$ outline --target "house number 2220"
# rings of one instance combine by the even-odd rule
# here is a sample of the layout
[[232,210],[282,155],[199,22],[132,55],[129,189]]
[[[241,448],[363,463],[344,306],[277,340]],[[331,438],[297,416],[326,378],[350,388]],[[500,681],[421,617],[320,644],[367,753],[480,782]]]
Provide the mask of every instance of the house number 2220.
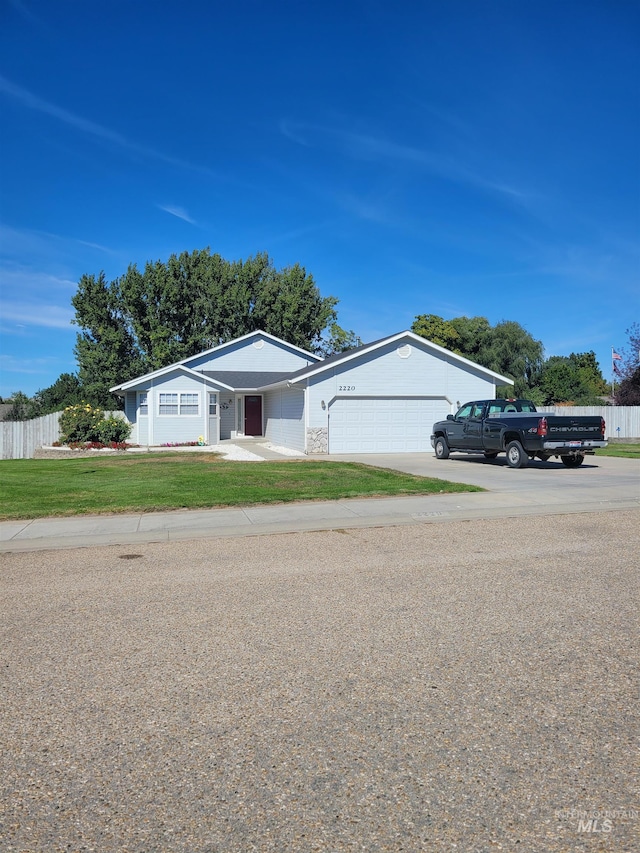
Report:
[[356,390],[356,386],[352,385],[340,385],[338,388],[339,391],[354,391]]

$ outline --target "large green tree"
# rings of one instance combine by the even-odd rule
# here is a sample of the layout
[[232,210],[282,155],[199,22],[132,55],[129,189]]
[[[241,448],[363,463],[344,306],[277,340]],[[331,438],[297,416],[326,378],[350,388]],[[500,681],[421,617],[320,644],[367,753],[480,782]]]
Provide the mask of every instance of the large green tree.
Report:
[[265,252],[244,260],[230,262],[207,249],[173,255],[166,261],[149,261],[141,272],[134,263],[119,279],[107,282],[103,272],[98,276],[83,275],[72,301],[77,314],[75,321],[80,328],[75,351],[79,367],[79,378],[88,400],[95,404],[112,406],[108,388],[142,373],[157,369],[239,336],[262,329],[304,349],[326,352],[327,332],[337,320],[337,298],[321,296],[312,276],[299,264],[278,270]]
[[16,391],[12,395],[6,402],[11,404],[11,406],[4,416],[4,420],[9,421],[21,421],[26,420],[34,416],[32,413],[32,402],[29,397],[21,391]]
[[571,402],[577,405],[596,405],[601,403],[601,399],[607,392],[607,383],[602,375],[594,351],[580,353],[573,353],[569,356],[552,356],[544,362],[538,382],[539,398],[541,403],[547,405],[562,402]]
[[461,352],[459,347],[460,337],[454,325],[453,321],[448,321],[437,315],[431,314],[422,314],[416,316],[414,321],[411,327],[411,331],[438,345],[455,352]]
[[456,351],[468,358],[475,361],[480,361],[491,336],[492,328],[487,318],[479,316],[470,318],[462,315],[449,321],[458,336]]
[[51,413],[63,410],[67,406],[75,405],[85,400],[85,394],[77,374],[63,373],[52,385],[37,391],[31,400],[31,412],[30,417],[39,417]]
[[515,384],[513,390],[509,385],[502,389],[502,393],[515,393],[519,396],[527,396],[536,383],[542,363],[543,355],[542,343],[534,339],[521,325],[514,321],[503,321],[492,327],[485,317],[459,317],[448,321],[436,315],[418,315],[412,326],[412,331],[442,346],[466,357],[496,372],[513,379]]
[[116,282],[108,283],[103,272],[96,276],[83,274],[78,289],[71,302],[76,311],[75,323],[83,330],[78,334],[74,352],[79,366],[79,378],[84,390],[87,402],[107,408],[116,407],[119,402],[107,391],[110,387],[141,372],[144,362],[131,328],[131,322],[124,309]]

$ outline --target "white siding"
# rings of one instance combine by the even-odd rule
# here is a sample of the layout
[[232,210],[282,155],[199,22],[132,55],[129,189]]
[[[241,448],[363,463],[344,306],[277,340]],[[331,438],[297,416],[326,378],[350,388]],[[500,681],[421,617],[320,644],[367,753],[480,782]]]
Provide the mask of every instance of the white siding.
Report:
[[[168,443],[176,443],[197,441],[200,436],[206,436],[206,421],[208,417],[208,401],[207,394],[210,387],[178,370],[156,380],[148,392],[149,419],[150,427],[149,442],[156,446]],[[182,393],[197,393],[199,401],[199,415],[159,415],[159,401],[161,393]]]
[[148,445],[148,417],[138,417],[137,408],[137,394],[134,390],[126,392],[124,401],[125,405],[125,413],[126,417],[133,426],[131,435],[129,441],[137,444],[144,445]]
[[232,431],[236,429],[236,399],[234,393],[227,391],[221,391],[219,397],[220,403],[219,407],[220,421],[220,439],[225,440],[231,438]]
[[227,347],[219,353],[215,352],[203,355],[195,356],[187,362],[187,367],[197,370],[257,371],[289,371],[293,372],[309,364],[315,363],[314,359],[271,340],[261,336],[233,344]]
[[[434,354],[421,347],[412,340],[408,346],[401,340],[337,366],[329,372],[310,379],[308,428],[328,428],[328,415],[332,402],[337,398],[423,397],[440,398],[450,406],[445,414],[454,413],[460,403],[475,399],[495,397],[495,383],[477,370],[458,363],[452,358]],[[404,354],[409,357],[400,358],[399,351]]]
[[282,388],[263,394],[263,410],[266,424],[265,435],[273,444],[301,451],[305,451],[304,396],[304,391],[294,388]]

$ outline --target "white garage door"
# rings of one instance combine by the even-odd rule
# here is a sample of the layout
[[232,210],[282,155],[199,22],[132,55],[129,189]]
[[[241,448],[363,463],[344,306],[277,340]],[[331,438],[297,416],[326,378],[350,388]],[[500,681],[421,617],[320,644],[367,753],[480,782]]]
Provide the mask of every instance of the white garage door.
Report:
[[430,439],[433,423],[446,417],[450,410],[450,404],[442,398],[349,398],[336,398],[329,408],[329,453],[386,453],[424,451],[431,450]]

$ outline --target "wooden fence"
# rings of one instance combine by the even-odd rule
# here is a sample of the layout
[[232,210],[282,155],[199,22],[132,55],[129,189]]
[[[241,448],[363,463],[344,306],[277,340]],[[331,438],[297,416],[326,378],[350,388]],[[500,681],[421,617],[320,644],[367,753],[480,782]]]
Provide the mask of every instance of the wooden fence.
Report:
[[[59,425],[60,412],[25,421],[4,421],[0,423],[1,433],[0,459],[10,459],[33,458],[35,451],[38,447],[51,445],[60,438],[61,433]],[[123,412],[119,411],[105,412],[105,417],[112,415],[119,417],[125,417]]]

